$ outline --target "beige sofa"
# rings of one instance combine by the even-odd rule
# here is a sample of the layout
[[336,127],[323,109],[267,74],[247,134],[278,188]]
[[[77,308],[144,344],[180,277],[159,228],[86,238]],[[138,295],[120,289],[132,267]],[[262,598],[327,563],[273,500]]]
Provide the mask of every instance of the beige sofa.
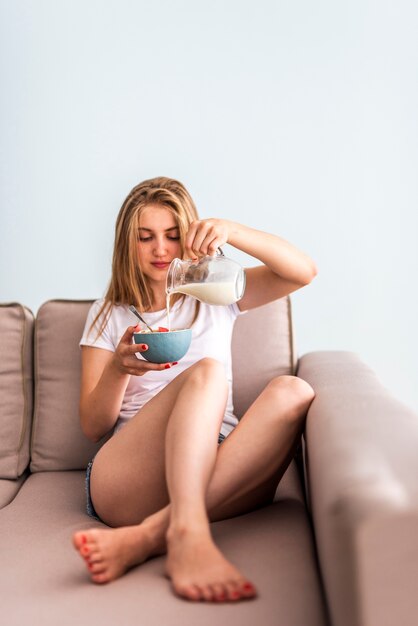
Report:
[[[348,352],[314,352],[297,359],[292,338],[290,298],[283,299],[239,317],[233,336],[234,402],[239,416],[268,381],[277,374],[296,373],[313,385],[317,395],[309,410],[303,444],[279,484],[273,505],[211,525],[213,537],[225,554],[256,584],[260,594],[255,600],[214,605],[184,601],[173,594],[164,573],[164,556],[152,559],[105,587],[93,584],[70,539],[75,530],[102,525],[85,515],[85,467],[100,445],[89,442],[81,432],[77,415],[80,360],[78,343],[90,302],[84,301],[49,301],[41,307],[35,320],[30,310],[18,304],[0,305],[0,426],[0,582],[2,623],[12,626],[166,625],[171,626],[228,624],[282,626],[407,626],[418,623],[418,517],[417,513],[418,439],[418,417],[390,395],[355,354]],[[256,356],[250,348],[249,334],[263,345],[266,326],[272,331],[268,342]]]

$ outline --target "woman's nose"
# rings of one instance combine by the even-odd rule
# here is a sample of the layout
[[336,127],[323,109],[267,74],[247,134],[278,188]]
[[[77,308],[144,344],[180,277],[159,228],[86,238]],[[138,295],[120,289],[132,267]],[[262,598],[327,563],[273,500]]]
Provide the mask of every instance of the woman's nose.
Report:
[[164,255],[167,251],[167,249],[165,241],[163,238],[160,239],[156,237],[154,249],[154,254],[158,256],[160,256]]

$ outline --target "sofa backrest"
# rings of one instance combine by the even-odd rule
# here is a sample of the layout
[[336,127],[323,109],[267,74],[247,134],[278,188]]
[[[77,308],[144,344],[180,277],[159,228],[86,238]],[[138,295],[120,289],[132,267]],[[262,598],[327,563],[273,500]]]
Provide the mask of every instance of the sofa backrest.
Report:
[[[79,344],[88,310],[92,301],[76,301],[52,300],[42,305],[38,312],[35,324],[35,403],[31,450],[31,463],[30,468],[32,472],[83,469],[108,437],[96,444],[91,443],[82,433],[78,415],[78,407],[80,376],[80,353]],[[275,375],[295,373],[295,356],[292,333],[290,298],[284,298],[270,304],[248,312],[237,319],[234,330],[232,346],[234,385],[234,401],[236,414],[239,418],[261,390]],[[265,341],[265,329],[269,329],[268,342]]]
[[33,398],[33,336],[34,316],[29,309],[17,303],[0,304],[0,423],[1,427],[0,448],[0,478],[7,479],[15,479],[22,475],[29,463],[30,449],[30,432],[32,420]]
[[34,343],[35,381],[35,397],[31,449],[31,459],[30,468],[31,472],[84,469],[104,441],[94,444],[86,438],[82,432],[79,419],[79,394],[81,363],[81,356],[79,344],[88,311],[93,301],[50,300],[43,304],[38,311],[35,323]]
[[291,302],[290,297],[284,297],[269,304],[249,311],[238,317],[235,325],[232,341],[233,391],[234,413],[240,418],[270,380],[277,376],[287,374],[294,374],[296,370],[297,356],[292,325]]

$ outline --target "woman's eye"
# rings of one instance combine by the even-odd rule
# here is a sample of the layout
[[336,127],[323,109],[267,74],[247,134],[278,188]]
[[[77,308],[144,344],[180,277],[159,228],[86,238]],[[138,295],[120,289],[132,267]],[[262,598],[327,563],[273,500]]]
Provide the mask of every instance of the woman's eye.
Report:
[[[152,236],[144,237],[140,237],[139,235],[138,240],[142,242],[147,242],[151,241],[153,237]],[[180,240],[180,237],[178,236],[167,236],[167,239],[171,241],[176,241]]]

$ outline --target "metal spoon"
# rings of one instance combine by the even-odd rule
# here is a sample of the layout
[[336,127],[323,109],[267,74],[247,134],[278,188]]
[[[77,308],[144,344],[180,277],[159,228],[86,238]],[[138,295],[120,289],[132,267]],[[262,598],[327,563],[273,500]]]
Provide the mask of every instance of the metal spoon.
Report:
[[129,308],[130,311],[135,314],[138,319],[147,327],[150,332],[153,332],[152,328],[151,328],[139,313],[135,307],[134,305],[130,305]]

